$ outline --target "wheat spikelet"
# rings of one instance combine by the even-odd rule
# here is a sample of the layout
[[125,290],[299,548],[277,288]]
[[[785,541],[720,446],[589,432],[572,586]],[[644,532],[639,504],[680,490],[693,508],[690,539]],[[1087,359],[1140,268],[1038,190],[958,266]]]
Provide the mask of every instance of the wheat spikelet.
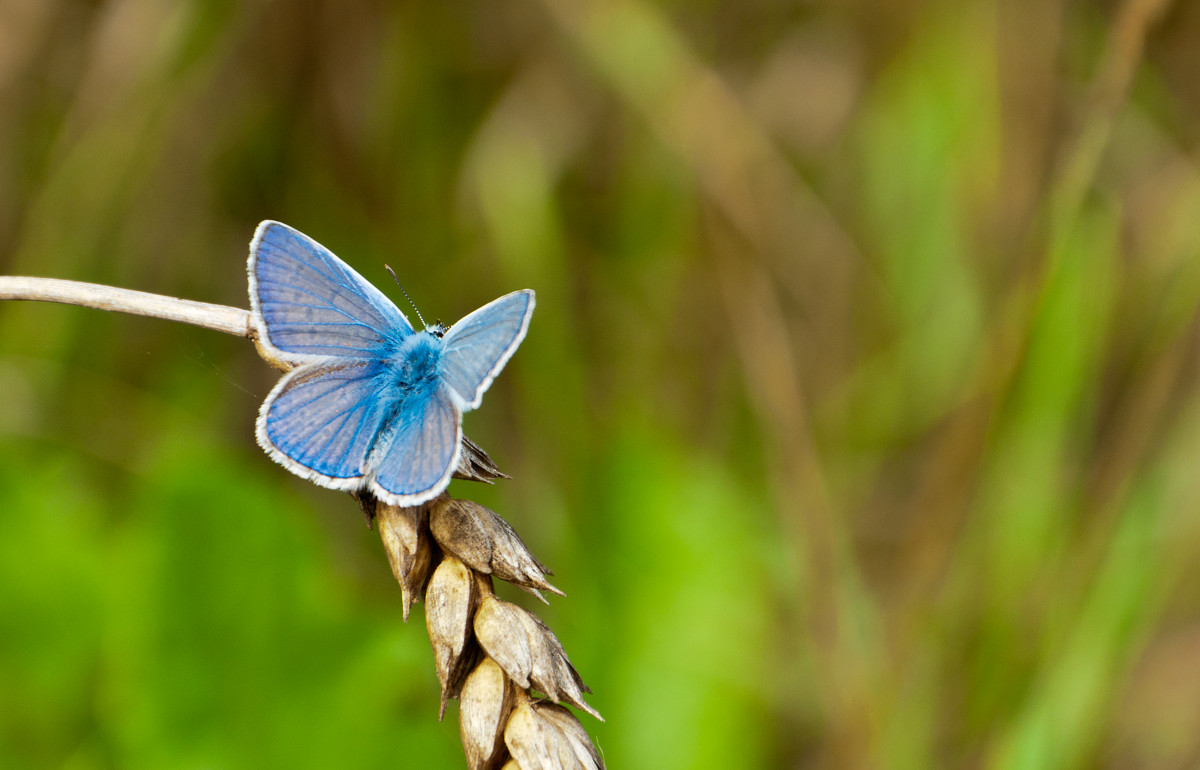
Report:
[[[505,767],[532,770],[578,768],[603,770],[604,763],[581,724],[562,702],[601,718],[582,698],[589,691],[553,632],[534,614],[495,596],[492,577],[509,582],[545,600],[540,591],[563,594],[546,580],[550,572],[529,551],[512,527],[494,512],[480,504],[443,495],[418,507],[403,508],[384,504],[368,496],[358,498],[366,516],[377,525],[392,571],[401,587],[405,620],[414,602],[424,598],[427,626],[441,689],[440,719],[450,699],[459,699],[460,732],[468,767],[477,770]],[[487,482],[502,475],[483,451],[464,438],[464,458],[456,476]]]

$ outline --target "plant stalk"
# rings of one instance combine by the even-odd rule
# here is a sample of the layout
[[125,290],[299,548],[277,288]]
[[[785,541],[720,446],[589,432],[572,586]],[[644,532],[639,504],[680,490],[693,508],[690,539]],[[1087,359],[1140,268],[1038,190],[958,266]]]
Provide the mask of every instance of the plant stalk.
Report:
[[69,280],[36,277],[0,276],[0,300],[31,300],[63,303],[187,323],[241,337],[253,337],[249,310],[188,300],[132,290]]

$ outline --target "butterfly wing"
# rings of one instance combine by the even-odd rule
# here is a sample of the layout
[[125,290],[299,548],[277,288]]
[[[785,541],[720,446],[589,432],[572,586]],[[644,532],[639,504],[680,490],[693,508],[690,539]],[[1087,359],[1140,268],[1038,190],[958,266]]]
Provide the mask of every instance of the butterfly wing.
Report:
[[369,359],[378,357],[393,347],[395,342],[413,333],[412,327],[401,311],[377,289],[323,246],[294,229],[279,222],[265,221],[259,225],[251,245],[248,267],[252,315],[260,344],[266,345],[280,360],[294,364],[316,361],[329,356]]
[[260,411],[256,427],[257,440],[272,458],[294,473],[329,488],[351,490],[363,487],[368,455],[392,404],[380,395],[385,392],[380,377],[386,379],[387,368],[383,362],[358,359],[330,359],[322,363],[310,364],[294,369],[284,376],[268,396]]
[[535,305],[534,291],[522,290],[501,297],[466,316],[447,331],[443,338],[442,380],[451,389],[460,410],[468,411],[479,406],[483,394],[523,340]]
[[446,387],[436,386],[408,395],[378,439],[379,448],[373,453],[369,463],[374,465],[372,491],[378,498],[389,504],[404,506],[416,505],[437,496],[445,489],[458,463],[461,450],[461,414]]

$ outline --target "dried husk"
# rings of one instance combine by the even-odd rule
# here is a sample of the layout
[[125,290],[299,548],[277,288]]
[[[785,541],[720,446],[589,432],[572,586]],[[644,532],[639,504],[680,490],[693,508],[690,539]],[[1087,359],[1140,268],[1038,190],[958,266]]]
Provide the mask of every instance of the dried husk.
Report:
[[604,764],[599,754],[586,730],[575,716],[568,710],[560,706],[542,701],[534,701],[531,706],[535,713],[546,721],[555,725],[571,744],[575,752],[576,756],[585,767],[589,767],[592,763],[603,770]]
[[459,697],[460,732],[468,767],[472,770],[482,770],[493,767],[504,755],[503,732],[515,700],[515,686],[495,661],[485,657],[467,677],[462,687]]
[[574,768],[585,770],[604,770],[604,764],[586,732],[572,714],[564,708],[548,702],[532,702],[522,698],[513,711],[505,730],[505,743],[513,759],[522,770],[562,770]]
[[[431,565],[432,552],[427,523],[428,514],[425,507],[400,507],[383,504],[372,499],[373,512],[391,569],[402,590],[403,618],[407,621],[412,604],[422,596]],[[365,512],[368,507],[363,503]]]
[[510,478],[497,467],[485,451],[463,434],[461,442],[461,453],[459,463],[454,474],[454,478],[484,482],[490,484],[497,478]]
[[429,505],[429,524],[434,538],[445,551],[454,555],[472,568],[484,574],[490,574],[519,586],[545,601],[537,589],[546,590],[561,596],[562,592],[545,580],[550,571],[535,558],[514,530],[504,519],[488,508],[472,501],[453,499],[443,495]]
[[560,642],[550,629],[533,614],[515,605],[498,599],[492,595],[485,595],[474,618],[475,635],[484,651],[499,664],[521,689],[536,688],[556,703],[565,702],[590,714],[603,721],[602,716],[583,700],[583,692],[590,692],[570,662]]
[[475,657],[470,641],[471,622],[477,600],[476,578],[468,567],[454,557],[446,557],[433,573],[426,591],[426,625],[433,649],[436,669],[442,691],[439,719],[443,716],[448,699],[457,696]]

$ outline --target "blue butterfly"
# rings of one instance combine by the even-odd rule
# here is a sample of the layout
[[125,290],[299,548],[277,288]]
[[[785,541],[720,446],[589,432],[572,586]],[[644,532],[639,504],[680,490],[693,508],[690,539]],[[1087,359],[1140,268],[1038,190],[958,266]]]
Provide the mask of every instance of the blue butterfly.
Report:
[[524,339],[535,304],[533,290],[516,291],[479,308],[446,330],[441,323],[418,332],[388,298],[323,246],[287,225],[267,220],[260,224],[251,243],[248,267],[252,320],[261,352],[288,372],[271,391],[260,410],[256,426],[257,440],[270,457],[292,472],[327,488],[370,493],[385,503],[411,507],[436,497],[446,488],[459,462],[462,442],[461,414],[479,406],[484,393]]

